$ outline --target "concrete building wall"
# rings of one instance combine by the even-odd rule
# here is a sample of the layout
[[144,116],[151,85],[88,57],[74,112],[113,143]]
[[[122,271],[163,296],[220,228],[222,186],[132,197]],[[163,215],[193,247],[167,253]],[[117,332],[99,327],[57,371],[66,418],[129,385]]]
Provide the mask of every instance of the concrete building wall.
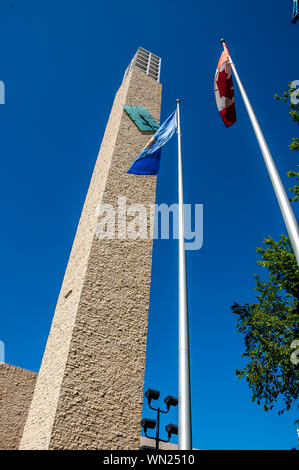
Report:
[[[148,438],[144,436],[141,436],[140,443],[140,447],[144,447],[148,448],[148,450],[152,449],[155,450],[156,443],[155,439],[151,438]],[[178,450],[178,444],[170,442],[160,442],[159,445],[159,450]]]
[[31,401],[36,383],[37,373],[14,366],[8,364],[0,363],[0,450],[14,450],[18,448]]
[[142,134],[122,108],[123,104],[145,106],[159,122],[160,117],[161,95],[161,84],[133,66],[116,95],[79,223],[62,286],[28,417],[19,449],[138,449],[140,444],[140,428],[146,348],[147,322],[151,274],[152,242],[150,238],[133,240],[127,239],[99,240],[95,234],[97,222],[96,207],[102,203],[117,204],[118,196],[126,196],[127,204],[142,203],[147,207],[155,202],[156,177],[130,175],[125,172],[149,139],[148,135]]
[[[140,448],[143,447],[147,448],[143,450],[155,450],[156,443],[155,439],[151,438],[148,438],[144,436],[141,436],[140,441]],[[159,450],[178,450],[178,445],[177,443],[169,442],[159,442]],[[200,449],[194,448],[191,450],[198,450]]]

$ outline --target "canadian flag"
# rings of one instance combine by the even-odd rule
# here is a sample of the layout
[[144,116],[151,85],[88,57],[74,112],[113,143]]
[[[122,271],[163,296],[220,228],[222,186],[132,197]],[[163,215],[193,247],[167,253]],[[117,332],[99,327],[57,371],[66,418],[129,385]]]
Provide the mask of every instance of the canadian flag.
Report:
[[215,76],[214,87],[215,96],[217,107],[221,116],[226,127],[230,126],[236,122],[236,114],[234,94],[234,88],[233,83],[231,66],[229,62],[229,56],[226,46],[225,49],[222,53],[218,63]]

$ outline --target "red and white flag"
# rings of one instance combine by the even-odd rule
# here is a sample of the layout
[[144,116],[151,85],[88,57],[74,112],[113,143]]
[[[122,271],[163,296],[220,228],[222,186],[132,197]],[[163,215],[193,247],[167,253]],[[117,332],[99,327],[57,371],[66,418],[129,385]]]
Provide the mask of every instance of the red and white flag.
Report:
[[234,94],[234,88],[233,83],[231,66],[229,62],[229,55],[226,46],[225,49],[222,53],[218,63],[215,76],[214,87],[216,102],[219,112],[223,120],[226,127],[230,126],[236,122],[236,114]]

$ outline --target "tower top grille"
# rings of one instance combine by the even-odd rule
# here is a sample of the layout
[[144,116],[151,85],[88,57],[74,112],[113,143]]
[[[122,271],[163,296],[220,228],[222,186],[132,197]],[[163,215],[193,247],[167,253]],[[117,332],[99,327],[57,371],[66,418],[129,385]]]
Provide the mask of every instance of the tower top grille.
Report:
[[126,70],[124,77],[124,81],[127,76],[130,70],[134,67],[138,68],[148,75],[152,77],[159,82],[160,78],[161,62],[161,58],[154,54],[140,47],[139,47],[136,53],[131,62]]

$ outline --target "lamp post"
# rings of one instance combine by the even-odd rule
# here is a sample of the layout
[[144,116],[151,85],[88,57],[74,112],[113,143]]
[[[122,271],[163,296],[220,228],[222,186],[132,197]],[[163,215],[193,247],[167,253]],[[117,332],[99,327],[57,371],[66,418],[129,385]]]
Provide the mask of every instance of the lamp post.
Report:
[[160,413],[165,414],[169,412],[171,406],[177,406],[179,400],[175,397],[170,395],[164,398],[164,402],[166,405],[167,409],[163,411],[160,407],[156,408],[151,406],[151,400],[158,400],[160,396],[160,392],[156,390],[150,389],[146,389],[145,396],[148,400],[148,404],[150,409],[157,412],[157,416],[156,420],[144,418],[141,421],[141,426],[143,429],[146,437],[151,438],[147,434],[147,429],[156,429],[156,434],[155,438],[156,444],[156,450],[159,450],[159,442],[169,442],[172,435],[178,435],[178,426],[174,424],[169,424],[164,428],[168,434],[168,440],[160,439]]

